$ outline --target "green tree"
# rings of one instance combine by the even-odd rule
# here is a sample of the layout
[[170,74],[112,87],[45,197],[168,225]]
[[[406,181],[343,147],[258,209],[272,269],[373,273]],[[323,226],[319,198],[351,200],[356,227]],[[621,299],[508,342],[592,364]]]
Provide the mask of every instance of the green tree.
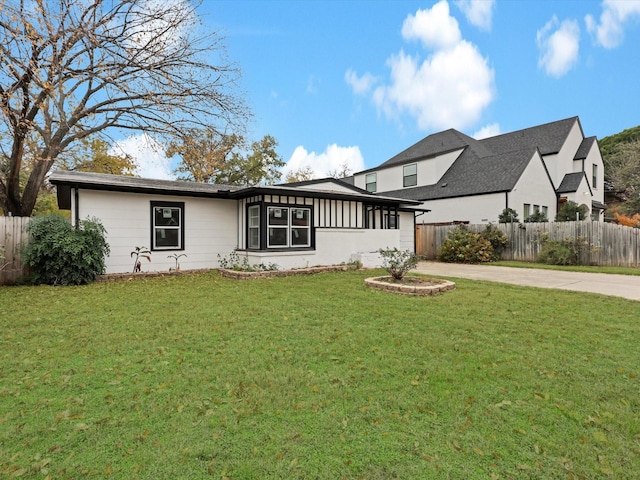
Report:
[[640,212],[640,140],[631,140],[633,141],[617,144],[606,157],[605,168],[605,172],[608,183],[615,196],[622,204],[619,209],[626,215],[633,215]]
[[[233,89],[239,70],[227,61],[220,35],[215,31],[198,28],[197,4],[187,0],[164,2],[132,0],[6,0],[0,3],[0,201],[5,215],[30,216],[48,172],[76,142],[100,134],[108,135],[109,130],[140,131],[166,138],[190,128],[242,129],[250,113]],[[33,164],[27,175],[25,157],[26,143],[34,141]]]
[[291,171],[286,174],[284,179],[285,183],[291,183],[308,181],[314,179],[314,173],[313,169],[309,166],[304,166],[294,171]]
[[268,135],[248,146],[244,137],[237,135],[222,135],[208,129],[195,129],[187,132],[172,141],[167,148],[166,155],[170,157],[177,155],[182,159],[175,171],[180,179],[193,181],[218,184],[247,186],[273,183],[281,178],[281,169],[285,164],[277,152],[277,142],[274,137]]
[[555,220],[557,222],[572,221],[576,221],[577,215],[579,218],[579,220],[584,220],[588,213],[588,207],[585,205],[579,205],[575,202],[571,201],[566,201],[562,206],[557,213]]
[[133,158],[127,154],[115,155],[109,153],[110,145],[105,141],[99,138],[86,138],[79,141],[79,148],[73,149],[65,158],[59,166],[62,169],[75,171],[100,173],[130,176],[135,176],[137,165]]
[[536,223],[541,223],[548,222],[548,219],[546,215],[542,210],[538,210],[531,214],[524,220],[525,222]]

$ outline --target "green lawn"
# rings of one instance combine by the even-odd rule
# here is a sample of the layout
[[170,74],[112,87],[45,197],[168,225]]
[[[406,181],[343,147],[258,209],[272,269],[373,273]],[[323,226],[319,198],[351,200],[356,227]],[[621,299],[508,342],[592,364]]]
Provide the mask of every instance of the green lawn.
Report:
[[598,295],[535,289],[457,279],[457,291],[430,298],[406,297],[363,287],[364,278],[381,272],[348,272],[244,281],[225,279],[215,273],[73,287],[0,287],[0,478],[83,478],[91,476],[127,479],[273,478],[343,479],[438,478],[467,479],[549,479],[640,478],[640,363],[638,303]]
[[500,261],[491,263],[488,265],[537,269],[541,269],[565,271],[573,271],[591,273],[617,274],[624,275],[640,275],[640,268],[624,267],[596,266],[577,265],[571,266],[552,265],[537,263],[510,261]]

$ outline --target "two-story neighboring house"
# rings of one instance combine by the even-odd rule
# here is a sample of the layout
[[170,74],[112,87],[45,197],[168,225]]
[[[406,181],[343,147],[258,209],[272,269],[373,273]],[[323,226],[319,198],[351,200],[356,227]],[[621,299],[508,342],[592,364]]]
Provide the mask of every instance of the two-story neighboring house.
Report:
[[538,210],[544,212],[549,220],[553,220],[559,207],[568,200],[587,206],[592,220],[604,221],[604,170],[602,158],[596,137],[585,137],[578,116],[492,137],[478,140],[452,129],[430,135],[377,167],[357,173],[353,177],[354,185],[365,190],[398,198],[420,201],[423,207],[432,211],[415,220],[419,223],[462,222],[478,223],[497,222],[499,214],[506,208],[514,209],[522,221]]

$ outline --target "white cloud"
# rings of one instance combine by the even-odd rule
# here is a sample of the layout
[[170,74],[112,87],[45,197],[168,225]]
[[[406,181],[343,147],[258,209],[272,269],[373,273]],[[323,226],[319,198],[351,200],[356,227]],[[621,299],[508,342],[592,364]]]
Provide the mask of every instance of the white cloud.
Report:
[[364,160],[358,146],[343,147],[333,144],[328,146],[323,153],[309,152],[302,146],[298,146],[294,151],[286,166],[283,169],[283,178],[288,173],[297,171],[302,168],[309,167],[313,172],[313,178],[324,178],[328,176],[329,172],[334,171],[341,170],[343,165],[347,165],[353,173],[364,169]]
[[424,130],[446,128],[462,128],[472,124],[478,120],[484,108],[490,104],[494,97],[494,73],[480,53],[475,45],[462,40],[452,48],[435,52],[431,57],[421,63],[415,58],[402,52],[387,61],[391,69],[391,85],[377,87],[374,92],[374,102],[388,117],[397,118],[401,113],[406,112],[416,119],[419,127]]
[[457,0],[455,3],[458,8],[464,13],[468,21],[473,25],[485,31],[490,31],[492,24],[492,17],[495,4],[495,0]]
[[609,49],[617,47],[622,43],[624,36],[624,24],[633,18],[640,19],[640,0],[604,0],[602,3],[602,11],[600,17],[599,24],[592,15],[587,15],[585,18],[587,29],[594,38],[597,44]]
[[493,123],[483,127],[472,135],[472,137],[478,140],[495,136],[500,135],[501,133],[500,125],[497,123]]
[[437,48],[435,49],[450,47],[457,44],[461,39],[461,33],[456,19],[450,15],[449,5],[446,0],[441,0],[430,9],[418,10],[415,15],[409,15],[403,23],[402,30],[402,35],[405,40],[419,39],[426,48]]
[[398,120],[406,114],[415,119],[419,128],[423,130],[447,128],[464,128],[477,121],[485,108],[494,100],[495,92],[494,72],[475,44],[462,38],[457,20],[451,16],[448,1],[442,0],[429,9],[421,10],[407,16],[401,29],[404,40],[419,40],[428,53],[426,59],[416,55],[407,54],[402,50],[388,59],[387,64],[390,69],[390,79],[385,83],[373,88],[374,84],[366,74],[360,77],[350,70],[345,78],[356,93],[367,93],[372,89],[372,101],[386,117]]
[[123,140],[116,141],[111,148],[114,153],[124,153],[130,155],[134,160],[137,165],[136,174],[143,178],[162,179],[175,179],[171,172],[171,160],[164,156],[164,150],[160,143],[145,134],[140,135],[130,136]]
[[345,80],[348,85],[351,86],[352,90],[355,94],[362,95],[367,94],[371,90],[372,86],[376,83],[377,79],[369,73],[365,73],[365,74],[359,77],[355,71],[349,68],[345,73]]
[[561,24],[556,16],[553,16],[551,20],[541,29],[537,33],[537,42],[540,53],[538,64],[547,74],[556,77],[560,77],[566,74],[576,63],[578,58],[580,30],[578,24],[575,20],[565,20]]

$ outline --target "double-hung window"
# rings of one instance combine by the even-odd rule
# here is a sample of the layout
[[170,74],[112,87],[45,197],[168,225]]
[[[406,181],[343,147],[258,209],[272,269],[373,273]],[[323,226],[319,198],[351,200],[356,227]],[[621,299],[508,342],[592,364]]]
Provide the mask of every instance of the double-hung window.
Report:
[[366,189],[368,192],[375,193],[377,190],[377,174],[375,173],[369,173],[371,174],[366,174],[365,179]]
[[184,202],[157,202],[151,202],[151,250],[184,250]]
[[307,247],[311,246],[311,212],[310,208],[274,206],[267,206],[267,248],[288,248]]
[[248,248],[253,249],[260,249],[260,205],[253,205],[248,208]]
[[524,204],[523,213],[523,220],[526,220],[531,214],[530,207],[532,206],[529,204]]
[[417,185],[417,164],[412,164],[410,165],[405,165],[403,168],[403,187],[409,187]]

